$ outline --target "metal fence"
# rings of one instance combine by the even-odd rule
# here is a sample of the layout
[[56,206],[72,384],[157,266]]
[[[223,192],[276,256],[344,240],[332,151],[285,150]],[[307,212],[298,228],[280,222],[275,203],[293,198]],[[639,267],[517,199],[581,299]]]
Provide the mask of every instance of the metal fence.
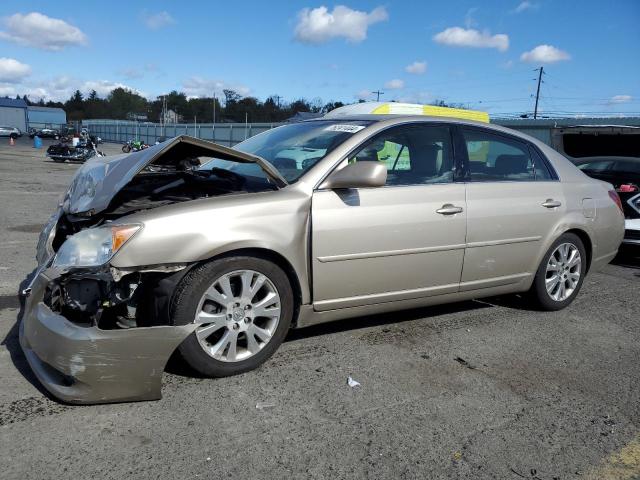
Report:
[[279,125],[279,123],[249,123],[183,124],[169,124],[163,125],[156,123],[107,120],[85,120],[82,125],[90,130],[91,135],[99,136],[105,141],[120,143],[124,143],[130,140],[139,140],[148,144],[153,144],[161,137],[171,138],[180,135],[187,135],[206,140],[210,140],[226,146],[232,146],[250,137]]
[[[85,120],[81,125],[88,128],[92,135],[97,135],[106,141],[124,143],[130,140],[139,140],[149,144],[154,144],[158,138],[163,137],[169,138],[184,134],[211,141],[227,146],[232,146],[252,136],[283,124],[279,123],[250,123],[184,124],[174,124],[162,125],[157,123],[110,120]],[[640,118],[627,117],[625,118],[588,118],[540,119],[536,120],[528,119],[496,119],[491,122],[505,126],[533,136],[546,143],[551,145],[551,133],[554,128],[575,125],[623,125],[640,126]]]

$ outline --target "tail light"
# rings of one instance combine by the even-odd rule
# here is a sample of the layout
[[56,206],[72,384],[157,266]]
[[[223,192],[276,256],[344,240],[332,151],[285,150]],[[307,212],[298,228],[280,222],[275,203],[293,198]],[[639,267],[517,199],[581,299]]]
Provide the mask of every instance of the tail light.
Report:
[[618,207],[620,211],[624,214],[621,200],[618,194],[615,190],[609,190],[608,193],[610,197]]
[[616,191],[622,193],[631,193],[635,192],[639,190],[638,186],[634,184],[621,184],[617,189],[616,187]]

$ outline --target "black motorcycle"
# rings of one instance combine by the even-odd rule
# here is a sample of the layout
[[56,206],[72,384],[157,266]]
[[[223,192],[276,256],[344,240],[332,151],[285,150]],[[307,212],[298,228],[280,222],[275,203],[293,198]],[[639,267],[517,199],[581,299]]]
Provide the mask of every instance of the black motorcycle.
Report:
[[95,156],[102,157],[106,155],[96,148],[98,141],[96,137],[92,136],[86,139],[81,139],[76,146],[64,141],[58,143],[50,146],[47,150],[46,156],[58,163],[63,163],[68,160],[73,161],[78,161],[83,162]]

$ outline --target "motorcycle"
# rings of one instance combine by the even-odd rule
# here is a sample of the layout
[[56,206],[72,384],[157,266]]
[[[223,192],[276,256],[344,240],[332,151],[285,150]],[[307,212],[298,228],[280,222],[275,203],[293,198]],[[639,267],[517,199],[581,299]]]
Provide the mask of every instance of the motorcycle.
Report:
[[98,138],[93,136],[86,139],[81,139],[79,143],[75,147],[69,143],[62,141],[57,144],[50,146],[47,150],[46,156],[58,163],[63,163],[67,160],[84,162],[91,158],[96,156],[104,158],[105,154],[97,149]]
[[124,144],[122,148],[122,152],[126,153],[133,152],[131,151],[136,152],[150,147],[150,145],[146,144],[141,141],[137,140],[136,141],[132,140],[131,140]]

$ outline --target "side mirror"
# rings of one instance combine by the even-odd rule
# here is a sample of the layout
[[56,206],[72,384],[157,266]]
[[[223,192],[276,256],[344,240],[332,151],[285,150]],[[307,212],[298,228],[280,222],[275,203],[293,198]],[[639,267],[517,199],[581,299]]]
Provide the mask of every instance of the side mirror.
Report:
[[335,189],[380,187],[386,185],[387,174],[387,170],[384,163],[377,161],[357,161],[356,163],[352,163],[339,170],[332,173],[320,186],[321,189]]

